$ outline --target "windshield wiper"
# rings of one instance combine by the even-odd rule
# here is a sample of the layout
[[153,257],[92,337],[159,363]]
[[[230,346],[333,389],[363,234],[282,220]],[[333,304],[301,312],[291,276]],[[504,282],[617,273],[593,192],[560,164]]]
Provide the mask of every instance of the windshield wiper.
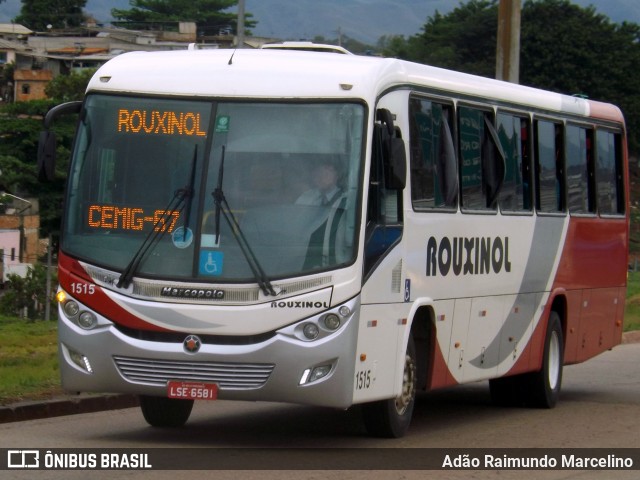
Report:
[[183,241],[186,241],[188,230],[189,225],[192,202],[194,194],[194,188],[196,168],[198,147],[196,143],[194,150],[194,154],[192,159],[190,176],[189,178],[189,182],[186,193],[186,206],[185,219],[183,229]]
[[121,275],[116,285],[117,288],[128,288],[129,285],[140,264],[152,246],[156,244],[165,234],[169,229],[169,221],[176,210],[180,215],[185,206],[188,206],[185,216],[185,223],[183,227],[184,233],[183,241],[186,237],[189,220],[192,198],[194,194],[195,170],[197,158],[197,144],[194,150],[194,154],[191,165],[191,169],[189,183],[176,191],[161,215],[153,226]]
[[222,186],[223,186],[224,163],[226,147],[222,146],[221,162],[219,168],[217,188],[212,192],[212,195],[216,206],[215,215],[215,237],[218,244],[220,240],[220,214],[222,213],[230,228],[256,280],[264,295],[278,296],[264,270],[261,266],[255,254],[251,248],[225,198]]

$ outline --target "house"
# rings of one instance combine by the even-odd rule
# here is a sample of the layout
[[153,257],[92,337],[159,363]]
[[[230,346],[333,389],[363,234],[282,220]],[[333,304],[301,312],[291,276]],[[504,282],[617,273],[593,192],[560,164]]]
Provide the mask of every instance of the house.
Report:
[[14,70],[14,101],[21,101],[47,99],[45,89],[48,84],[53,78],[53,72],[50,70]]
[[0,208],[0,256],[2,268],[0,281],[5,282],[8,273],[26,274],[27,267],[37,262],[40,251],[39,230],[40,222],[38,202],[35,198],[27,200],[3,192],[0,196],[1,203]]

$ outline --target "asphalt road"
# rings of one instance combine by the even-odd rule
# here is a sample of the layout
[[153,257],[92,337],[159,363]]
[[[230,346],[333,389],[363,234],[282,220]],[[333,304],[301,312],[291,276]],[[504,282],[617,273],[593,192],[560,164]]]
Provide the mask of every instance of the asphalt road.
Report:
[[[487,382],[483,382],[419,396],[409,434],[398,441],[369,438],[362,425],[358,407],[343,411],[300,406],[267,403],[213,402],[196,403],[192,416],[185,428],[174,430],[158,430],[147,426],[137,408],[132,408],[4,424],[0,425],[0,449],[37,449],[58,448],[103,450],[122,448],[134,449],[161,448],[171,456],[176,448],[207,448],[220,459],[220,448],[248,463],[243,471],[215,471],[204,473],[205,478],[228,479],[248,478],[309,479],[333,478],[340,479],[418,478],[459,479],[635,479],[640,478],[640,471],[558,470],[536,471],[488,470],[469,471],[379,470],[367,471],[388,456],[395,469],[406,458],[408,467],[412,467],[411,456],[419,449],[445,449],[504,448],[639,448],[640,443],[640,343],[621,345],[583,364],[565,367],[561,401],[555,409],[495,408],[490,401]],[[273,467],[285,470],[254,471],[250,456],[241,456],[245,449],[256,448],[264,458],[266,448],[302,448],[302,463],[309,461],[309,468],[319,468],[317,462],[326,462],[328,468],[343,468],[332,459],[344,458],[345,449],[373,449],[352,451],[357,470],[301,470],[299,455],[295,462],[283,452],[273,450]],[[103,471],[89,472],[92,478],[117,478],[190,479],[203,476],[202,471]],[[87,478],[87,471],[10,471],[0,471],[0,478],[43,478],[60,479]]]

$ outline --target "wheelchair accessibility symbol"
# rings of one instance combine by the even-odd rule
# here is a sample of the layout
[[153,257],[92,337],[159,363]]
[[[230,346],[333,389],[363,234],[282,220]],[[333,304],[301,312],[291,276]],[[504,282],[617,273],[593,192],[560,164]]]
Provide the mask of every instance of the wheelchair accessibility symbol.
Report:
[[214,276],[218,276],[222,274],[224,254],[221,252],[213,250],[204,250],[200,252],[199,265],[199,272],[201,275]]

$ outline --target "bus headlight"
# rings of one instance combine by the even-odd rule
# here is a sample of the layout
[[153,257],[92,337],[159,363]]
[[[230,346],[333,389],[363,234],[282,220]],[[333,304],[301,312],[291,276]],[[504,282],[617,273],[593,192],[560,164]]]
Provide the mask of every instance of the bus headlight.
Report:
[[319,329],[317,324],[309,322],[310,323],[306,323],[303,327],[303,333],[305,337],[309,340],[313,340],[317,338],[319,334]]
[[305,342],[319,342],[346,329],[354,317],[359,303],[358,297],[350,301],[322,312],[319,312],[297,322],[277,330],[278,334]]
[[70,300],[65,303],[64,302],[63,308],[65,315],[69,318],[73,318],[77,316],[79,312],[80,309],[78,303],[72,300]]
[[337,314],[331,313],[327,315],[326,315],[324,319],[324,324],[326,328],[333,331],[338,329],[339,328],[341,323],[340,319]]
[[77,324],[82,328],[86,329],[90,329],[94,328],[97,324],[97,318],[92,312],[84,311],[79,315]]

